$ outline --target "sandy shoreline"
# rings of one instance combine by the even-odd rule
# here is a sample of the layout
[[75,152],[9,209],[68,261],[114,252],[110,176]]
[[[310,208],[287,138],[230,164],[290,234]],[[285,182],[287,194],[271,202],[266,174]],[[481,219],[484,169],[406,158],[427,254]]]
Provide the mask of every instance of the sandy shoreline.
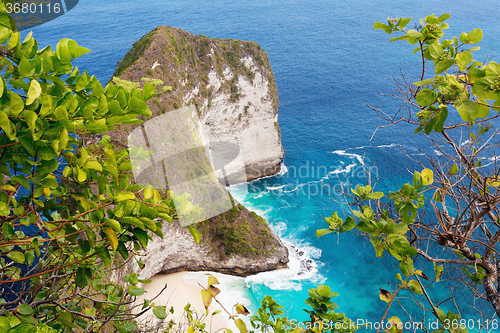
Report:
[[[188,321],[183,308],[189,303],[193,312],[193,318],[200,320],[206,313],[202,300],[201,292],[202,288],[197,284],[199,283],[205,287],[207,286],[208,276],[211,274],[219,278],[219,282],[223,283],[220,279],[220,274],[208,272],[183,272],[169,274],[158,274],[151,278],[152,282],[141,287],[146,291],[145,295],[137,299],[136,304],[142,304],[144,297],[147,299],[153,299],[164,287],[166,283],[168,286],[159,297],[154,300],[155,305],[159,305],[166,306],[168,315],[164,322],[165,327],[170,320],[172,320],[179,324],[176,328],[180,331],[187,332]],[[207,332],[215,333],[216,331],[222,332],[222,328],[236,329],[232,320],[228,319],[229,315],[213,300],[209,310],[209,315],[202,320],[206,325]],[[138,321],[139,325],[146,327],[151,327],[156,325],[159,321],[154,316],[151,311],[140,317]],[[221,293],[216,297],[220,302],[222,298],[228,298],[227,291],[221,289]],[[232,305],[223,304],[228,311],[233,312]],[[219,313],[212,317],[211,314],[217,310],[223,310]],[[172,306],[175,312],[171,315],[168,311]],[[238,303],[235,299],[234,303]]]

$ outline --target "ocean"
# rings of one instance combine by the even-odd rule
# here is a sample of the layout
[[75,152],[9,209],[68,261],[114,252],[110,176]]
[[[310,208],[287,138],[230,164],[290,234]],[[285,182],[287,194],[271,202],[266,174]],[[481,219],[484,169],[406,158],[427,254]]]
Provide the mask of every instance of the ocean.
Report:
[[[307,290],[320,284],[328,284],[339,296],[334,300],[348,317],[375,322],[381,319],[387,306],[378,298],[379,288],[396,289],[398,262],[388,257],[377,259],[368,240],[354,234],[330,235],[317,239],[315,230],[326,226],[323,218],[347,208],[336,202],[342,199],[334,190],[349,184],[365,184],[363,165],[372,168],[372,175],[379,178],[377,188],[381,190],[393,190],[412,179],[410,171],[422,168],[410,159],[438,153],[423,135],[414,135],[412,126],[400,125],[381,129],[371,138],[378,125],[387,124],[366,105],[378,107],[389,113],[395,113],[402,105],[396,98],[380,95],[396,93],[395,81],[403,73],[410,82],[417,81],[420,68],[419,55],[412,55],[414,46],[402,41],[389,43],[390,37],[380,30],[373,30],[374,22],[396,17],[412,17],[411,27],[422,17],[432,14],[450,13],[448,37],[480,27],[485,34],[477,53],[478,61],[495,54],[499,48],[500,23],[497,19],[498,9],[496,1],[465,1],[351,0],[282,0],[177,1],[153,0],[148,2],[127,0],[117,1],[82,0],[68,14],[33,29],[40,46],[54,45],[62,38],[70,38],[93,51],[74,62],[81,69],[95,75],[104,83],[109,80],[117,63],[140,37],[160,25],[171,26],[210,37],[256,41],[267,52],[274,71],[280,100],[279,121],[284,152],[283,169],[280,174],[250,183],[248,192],[235,185],[229,190],[242,204],[262,215],[289,246],[291,255],[290,269],[260,274],[234,282],[244,303],[255,312],[258,300],[269,294],[284,306],[291,318],[306,319],[304,300],[309,296]],[[429,289],[435,299],[444,299],[450,295],[449,285]],[[407,299],[408,313],[418,317],[423,312]],[[430,277],[434,274],[431,267],[420,260],[416,262]],[[389,313],[407,319],[395,303]],[[464,295],[457,300],[466,309],[471,303]],[[453,303],[447,302],[442,307],[453,311]],[[456,293],[460,296],[460,286],[455,281]]]

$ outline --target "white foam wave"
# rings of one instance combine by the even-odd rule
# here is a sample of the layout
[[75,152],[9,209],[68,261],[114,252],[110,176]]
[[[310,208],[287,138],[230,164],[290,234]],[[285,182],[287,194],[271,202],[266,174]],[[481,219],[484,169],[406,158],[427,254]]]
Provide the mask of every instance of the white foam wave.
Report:
[[495,157],[484,158],[480,158],[482,159],[491,161],[495,161],[500,159],[500,156],[493,156]]
[[[305,186],[312,184],[320,183],[320,180],[316,180],[318,181],[310,181],[305,183],[295,184],[297,185],[290,184],[286,185],[282,190],[282,193],[291,193],[296,191],[300,189]],[[288,190],[289,187],[293,187],[292,189],[290,190]],[[323,177],[322,180],[327,178]],[[296,186],[294,187],[292,186]]]
[[302,281],[312,281],[313,283],[320,284],[327,280],[320,274],[318,274],[318,266],[322,264],[314,259],[321,258],[321,250],[306,244],[295,245],[290,242],[283,240],[289,251],[289,259],[288,268],[274,271],[260,273],[244,278],[248,287],[254,284],[263,284],[273,290],[302,290]]
[[361,155],[357,154],[348,153],[344,150],[335,150],[337,151],[333,151],[330,153],[336,154],[342,156],[346,156],[350,158],[354,158],[358,160],[359,163],[361,163],[361,165],[365,165],[363,159],[363,158]]
[[466,145],[470,143],[470,140],[466,140],[459,145],[462,146]]
[[287,185],[280,185],[282,186],[277,186],[273,187],[269,186],[270,187],[266,187],[266,189],[272,191],[279,190],[285,187]]
[[398,146],[397,144],[393,143],[389,145],[380,145],[376,147],[378,148],[390,148]]
[[441,152],[435,149],[433,149],[434,153],[438,156],[441,156],[443,154]]
[[284,163],[285,162],[281,162],[280,168],[280,172],[276,175],[280,176],[284,175],[288,172],[288,168],[287,167]]
[[280,237],[286,232],[287,228],[287,226],[285,222],[279,222],[277,223],[273,223],[271,226],[275,233]]
[[263,192],[259,192],[258,195],[252,196],[252,198],[256,199],[260,198],[266,194],[270,193],[268,192],[270,191],[261,191]]

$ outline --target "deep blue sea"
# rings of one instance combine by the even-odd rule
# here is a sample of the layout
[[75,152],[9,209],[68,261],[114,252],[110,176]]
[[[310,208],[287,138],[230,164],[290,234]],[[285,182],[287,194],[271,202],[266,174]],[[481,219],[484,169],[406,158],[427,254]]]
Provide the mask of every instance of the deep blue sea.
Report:
[[[412,55],[413,46],[405,42],[389,42],[390,37],[380,30],[373,30],[374,21],[384,21],[389,17],[413,17],[412,26],[421,18],[430,14],[451,13],[449,36],[481,27],[485,35],[476,59],[482,60],[490,53],[495,56],[499,49],[500,23],[498,19],[499,9],[497,1],[361,0],[342,1],[336,0],[237,0],[221,1],[193,0],[112,1],[83,0],[68,14],[32,30],[40,46],[55,45],[60,38],[70,38],[93,51],[75,61],[79,68],[94,74],[104,83],[108,81],[115,67],[136,40],[159,25],[173,26],[197,34],[220,38],[229,38],[255,41],[267,51],[276,79],[280,99],[279,120],[284,151],[284,172],[280,175],[252,182],[248,193],[236,186],[230,190],[240,202],[264,216],[280,236],[294,248],[290,270],[267,273],[246,280],[246,296],[253,304],[250,308],[254,310],[257,300],[268,294],[285,306],[292,318],[305,319],[304,304],[308,289],[319,284],[326,284],[341,295],[335,299],[341,310],[354,319],[380,320],[385,310],[385,304],[378,298],[379,288],[394,289],[396,285],[397,262],[391,258],[375,259],[372,245],[366,239],[349,233],[340,237],[329,235],[317,240],[315,230],[326,226],[323,218],[344,208],[331,200],[340,198],[321,183],[337,189],[342,183],[363,184],[362,162],[369,166],[374,165],[373,174],[379,178],[378,189],[394,189],[413,178],[408,170],[419,168],[402,151],[415,158],[436,152],[423,135],[413,135],[414,128],[402,125],[379,130],[373,140],[369,141],[377,126],[386,124],[367,105],[377,106],[392,114],[402,106],[398,100],[380,95],[396,93],[393,77],[399,78],[401,70],[411,82],[418,81],[419,55]],[[449,293],[449,288],[429,289],[435,299],[445,299]],[[388,314],[404,316],[395,304]],[[418,260],[428,275],[433,275],[433,270]],[[409,308],[411,314],[419,316],[421,312],[414,306]],[[458,297],[463,306],[471,304],[469,299]],[[452,304],[445,303],[442,307],[452,309]]]

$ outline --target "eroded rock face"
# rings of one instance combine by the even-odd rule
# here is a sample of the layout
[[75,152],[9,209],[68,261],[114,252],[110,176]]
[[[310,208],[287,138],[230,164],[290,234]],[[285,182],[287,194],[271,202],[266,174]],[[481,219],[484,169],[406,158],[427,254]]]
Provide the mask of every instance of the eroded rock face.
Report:
[[[278,95],[273,73],[266,53],[256,43],[238,40],[222,40],[199,36],[171,27],[159,27],[142,37],[127,54],[113,76],[131,81],[140,82],[142,78],[160,79],[167,85],[172,87],[172,91],[166,91],[151,100],[149,104],[154,117],[188,105],[195,105],[198,116],[201,138],[204,145],[213,142],[232,142],[239,145],[247,174],[243,176],[237,166],[229,164],[225,169],[226,176],[233,177],[236,182],[243,182],[274,174],[280,171],[280,166],[283,156],[278,121]],[[216,174],[221,179],[223,174]]]
[[[186,227],[180,227],[176,222],[172,223],[164,223],[162,230],[164,238],[153,235],[153,241],[149,242],[147,249],[137,258],[146,265],[141,269],[135,260],[131,260],[126,266],[119,270],[114,270],[112,280],[118,282],[123,280],[123,276],[136,272],[142,279],[147,279],[157,274],[164,273],[172,273],[180,271],[214,271],[232,275],[247,276],[260,272],[274,270],[287,267],[288,260],[288,250],[275,233],[269,227],[270,239],[266,247],[269,253],[256,255],[252,254],[245,256],[241,254],[232,254],[221,260],[220,253],[216,251],[208,239],[197,244]],[[244,207],[242,213],[248,214],[248,210]]]

